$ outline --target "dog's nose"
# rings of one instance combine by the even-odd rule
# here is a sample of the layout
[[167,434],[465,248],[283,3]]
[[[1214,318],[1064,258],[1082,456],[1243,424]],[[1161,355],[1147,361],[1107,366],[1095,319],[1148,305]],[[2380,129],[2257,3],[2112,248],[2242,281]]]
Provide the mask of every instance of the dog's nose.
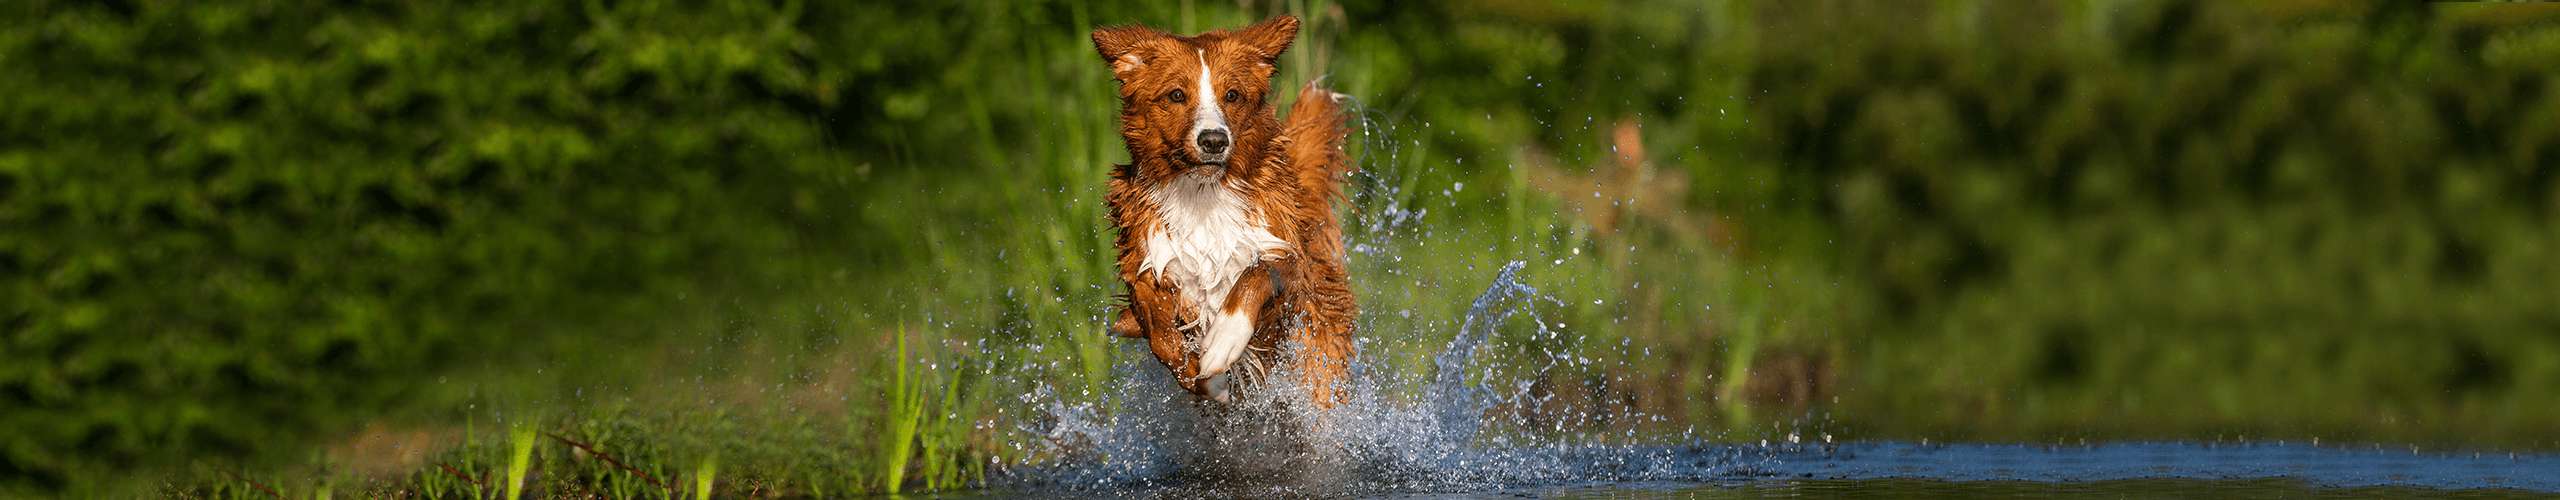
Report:
[[1217,155],[1225,153],[1230,144],[1230,139],[1227,131],[1220,129],[1213,129],[1200,132],[1197,142],[1200,149],[1206,155]]

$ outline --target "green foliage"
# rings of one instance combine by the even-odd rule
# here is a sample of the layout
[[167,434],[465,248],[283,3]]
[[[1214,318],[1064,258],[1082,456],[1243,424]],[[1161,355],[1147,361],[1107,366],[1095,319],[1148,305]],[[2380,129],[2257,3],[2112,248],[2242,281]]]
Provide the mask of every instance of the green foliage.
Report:
[[[1191,32],[1291,11],[1309,22],[1281,77],[1284,89],[1319,74],[1363,104],[1355,194],[1355,275],[1372,362],[1422,367],[1495,266],[1520,258],[1569,337],[1508,330],[1503,362],[1536,362],[1555,350],[1623,354],[1624,368],[1565,367],[1540,376],[1562,397],[1617,402],[1697,423],[1735,425],[1834,404],[1831,419],[1868,435],[2038,439],[2068,435],[2191,437],[2223,432],[2547,447],[2560,427],[2560,296],[2540,281],[2559,273],[2560,13],[2537,6],[2327,2],[1540,3],[746,2],[525,2],[487,5],[32,1],[0,6],[0,181],[0,452],[0,492],[97,492],[107,480],[207,463],[294,470],[287,460],[370,421],[433,429],[542,407],[580,413],[533,425],[592,443],[667,482],[681,463],[732,492],[765,485],[818,496],[969,485],[1001,446],[973,431],[1012,388],[988,371],[1089,389],[1110,378],[1118,341],[1099,331],[1117,287],[1099,198],[1108,165],[1121,161],[1108,78],[1084,38],[1091,26],[1137,22]],[[675,493],[564,447],[518,459],[466,428],[453,447],[388,491],[485,498],[491,472],[530,478],[529,491],[633,496]],[[1642,166],[1617,175],[1621,120],[1639,130]],[[1388,208],[1423,211],[1417,224],[1387,224]],[[258,494],[239,481],[207,479],[217,493]],[[976,365],[990,349],[1014,353],[1012,366]]]
[[[2451,8],[2358,4],[2308,8],[2201,3],[2126,9],[2084,8],[1909,12],[1881,9],[1761,28],[1819,38],[1870,32],[1872,41],[1830,53],[1770,52],[1752,63],[1768,146],[1797,167],[1776,172],[1784,185],[1829,187],[1806,194],[1840,237],[1841,263],[1864,307],[1855,324],[1877,330],[1869,355],[1853,366],[1895,389],[1864,411],[1937,414],[1920,427],[1965,436],[2016,424],[2034,432],[2175,435],[2167,429],[2199,427],[2272,434],[2398,432],[2401,419],[2471,421],[2465,432],[2547,438],[2552,408],[2519,406],[2521,395],[2560,390],[2560,371],[2533,359],[2556,351],[2554,294],[2537,283],[2554,273],[2552,220],[2560,197],[2560,129],[2549,126],[2560,97],[2549,85],[2558,67],[2505,64],[2502,46],[2549,37],[2554,13],[2518,10],[2488,26]],[[2088,420],[2125,411],[2159,415],[2148,419]],[[1913,16],[1928,20],[1922,29],[1894,30]]]
[[[761,262],[813,248],[846,249],[871,223],[841,212],[863,196],[864,169],[817,118],[850,111],[840,98],[855,77],[843,62],[812,57],[815,40],[796,30],[853,14],[735,6],[678,11],[668,6],[531,3],[448,10],[425,4],[355,8],[232,2],[115,4],[38,2],[13,6],[0,57],[17,69],[0,78],[0,135],[10,138],[0,157],[0,274],[10,362],[0,369],[0,428],[0,475],[58,487],[75,471],[115,469],[197,454],[238,455],[281,445],[419,395],[418,374],[542,342],[614,342],[628,331],[579,328],[569,337],[525,333],[632,311],[659,294],[741,283],[769,283],[787,269]],[[857,271],[879,253],[839,253]]]

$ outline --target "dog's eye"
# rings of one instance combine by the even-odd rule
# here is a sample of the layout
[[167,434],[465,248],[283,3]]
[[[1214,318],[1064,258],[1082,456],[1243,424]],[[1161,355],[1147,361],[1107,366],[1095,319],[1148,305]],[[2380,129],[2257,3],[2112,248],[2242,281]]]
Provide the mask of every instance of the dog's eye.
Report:
[[1228,90],[1223,97],[1224,101],[1228,103],[1235,103],[1241,101],[1241,96],[1239,92],[1235,90]]
[[1168,93],[1166,97],[1170,102],[1177,103],[1181,103],[1185,102],[1187,97],[1184,91],[1177,89]]

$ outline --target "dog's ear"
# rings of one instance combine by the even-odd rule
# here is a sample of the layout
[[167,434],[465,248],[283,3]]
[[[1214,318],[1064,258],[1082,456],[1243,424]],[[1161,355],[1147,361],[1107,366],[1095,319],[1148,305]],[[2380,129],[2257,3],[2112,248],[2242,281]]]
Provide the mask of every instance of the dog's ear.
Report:
[[1274,64],[1293,42],[1299,30],[1299,20],[1293,16],[1283,15],[1244,28],[1235,35],[1236,39],[1258,51],[1264,64]]
[[1145,43],[1165,35],[1152,29],[1140,26],[1115,26],[1095,29],[1091,36],[1097,51],[1113,71],[1116,78],[1126,81],[1127,75],[1143,67],[1148,61],[1136,51]]

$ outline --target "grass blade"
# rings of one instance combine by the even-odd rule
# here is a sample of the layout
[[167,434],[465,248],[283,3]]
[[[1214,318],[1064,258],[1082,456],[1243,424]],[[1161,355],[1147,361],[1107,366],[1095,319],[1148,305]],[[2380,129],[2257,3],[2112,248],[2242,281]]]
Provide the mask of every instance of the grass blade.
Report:
[[523,484],[529,468],[536,433],[530,424],[519,426],[509,432],[510,457],[506,472],[507,484],[507,491],[505,496],[506,500],[519,500],[523,490]]
[[706,457],[696,469],[695,480],[695,499],[708,499],[712,497],[712,493],[718,467],[719,456],[715,453]]

